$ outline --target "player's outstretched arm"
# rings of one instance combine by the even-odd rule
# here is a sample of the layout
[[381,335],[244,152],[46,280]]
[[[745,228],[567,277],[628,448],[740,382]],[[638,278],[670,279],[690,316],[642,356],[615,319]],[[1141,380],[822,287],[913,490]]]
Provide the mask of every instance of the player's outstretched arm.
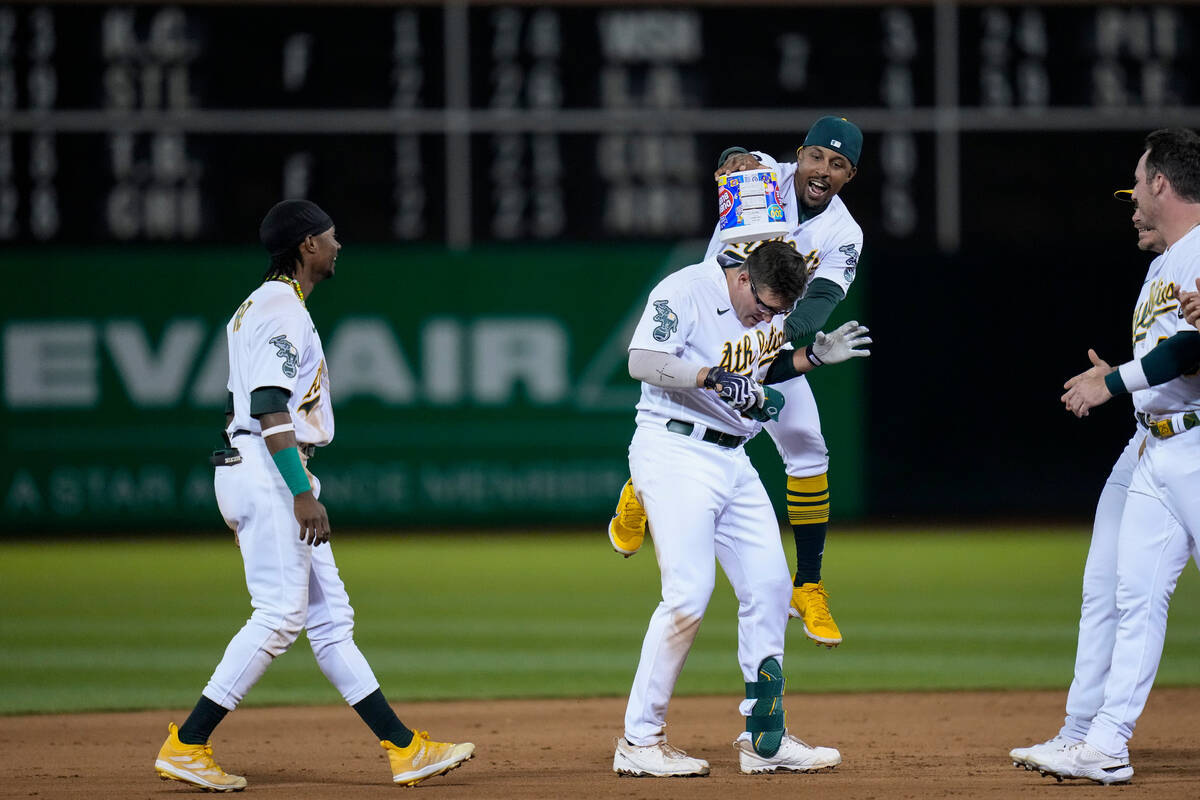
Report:
[[301,462],[290,411],[264,413],[258,417],[263,430],[264,440],[272,458],[294,497],[294,513],[299,524],[299,538],[309,544],[318,546],[330,539],[331,531],[326,509],[316,498]]
[[780,383],[824,365],[841,363],[850,359],[870,356],[870,350],[866,347],[874,341],[869,337],[869,329],[855,321],[849,321],[831,333],[818,332],[813,343],[803,350],[781,351],[781,353],[793,353],[791,358],[776,358],[768,370],[764,380],[765,385]]
[[845,297],[845,293],[841,287],[827,278],[814,277],[796,307],[788,315],[785,321],[785,334],[792,345],[798,349],[808,344],[808,339],[824,327],[837,304]]
[[1191,330],[1179,332],[1162,341],[1139,360],[1132,360],[1114,369],[1098,357],[1093,350],[1088,350],[1093,366],[1064,384],[1064,388],[1068,390],[1061,399],[1067,409],[1079,417],[1087,416],[1090,409],[1102,404],[1114,396],[1142,390],[1168,381],[1195,370],[1200,363],[1200,331]]
[[871,351],[865,347],[872,343],[868,328],[855,321],[848,321],[831,333],[817,332],[812,345],[802,352],[797,352],[794,356],[799,371],[806,372],[823,365],[841,363],[854,358],[868,357]]
[[1105,378],[1115,370],[1092,349],[1089,349],[1087,354],[1092,365],[1088,370],[1073,377],[1063,384],[1067,392],[1060,398],[1066,409],[1080,418],[1087,416],[1091,408],[1101,405],[1111,399],[1112,395],[1105,383]]

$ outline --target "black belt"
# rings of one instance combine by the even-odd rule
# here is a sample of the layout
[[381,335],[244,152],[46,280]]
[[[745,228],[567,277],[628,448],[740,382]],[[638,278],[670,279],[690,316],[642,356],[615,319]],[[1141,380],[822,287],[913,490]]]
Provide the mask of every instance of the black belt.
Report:
[[228,466],[232,466],[242,462],[240,451],[235,448],[231,447],[213,451],[209,459],[211,465],[215,467]]
[[[298,444],[297,446],[300,452],[306,459],[311,459],[315,454],[317,445],[309,443],[310,444]],[[240,435],[244,435],[261,436],[261,433],[251,431],[244,429],[238,429],[228,436],[231,439]]]
[[[702,437],[703,441],[715,444],[719,446],[732,449],[741,446],[746,438],[708,428]],[[695,428],[694,423],[671,419],[666,424],[667,430],[686,436],[690,436]]]
[[1156,420],[1143,412],[1137,412],[1136,417],[1138,422],[1144,426],[1153,437],[1163,439],[1169,438],[1192,428],[1200,424],[1200,415],[1193,411],[1182,414],[1182,428],[1177,430],[1172,417]]

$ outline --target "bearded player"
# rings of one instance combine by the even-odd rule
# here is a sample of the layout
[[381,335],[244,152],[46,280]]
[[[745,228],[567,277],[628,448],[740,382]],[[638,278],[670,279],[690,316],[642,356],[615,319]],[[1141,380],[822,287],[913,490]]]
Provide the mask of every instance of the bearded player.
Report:
[[[1083,577],[1083,592],[1074,676],[1067,695],[1065,720],[1059,732],[1049,740],[1032,746],[1015,748],[1009,752],[1014,766],[1034,770],[1037,759],[1082,742],[1103,701],[1104,685],[1110,667],[1118,614],[1116,600],[1117,568],[1117,535],[1134,466],[1145,443],[1147,430],[1135,420],[1135,432],[1118,458],[1102,490],[1095,512],[1092,536]],[[1159,254],[1149,266],[1137,307],[1147,307],[1149,287],[1159,274],[1166,245],[1161,232],[1147,225],[1135,206],[1132,220],[1139,249]],[[1132,190],[1114,192],[1116,199],[1132,202]],[[1088,352],[1093,363],[1101,362],[1093,351]]]
[[[863,234],[838,193],[855,176],[862,147],[862,135],[858,127],[842,118],[829,116],[817,120],[809,130],[794,162],[780,164],[766,154],[732,147],[721,154],[715,178],[732,172],[767,167],[776,170],[786,217],[795,223],[791,232],[783,237],[805,259],[807,283],[802,297],[785,321],[785,335],[790,345],[801,350],[816,332],[822,328],[853,282],[863,243]],[[783,461],[787,477],[787,507],[796,547],[796,566],[789,615],[801,619],[806,635],[822,646],[836,647],[844,638],[831,615],[821,571],[829,518],[828,453],[822,433],[815,399],[806,378],[801,376],[776,386],[786,398],[780,418],[765,425]],[[640,549],[647,527],[645,512],[632,479],[623,488],[608,533],[614,549],[628,558]],[[718,228],[709,244],[706,257],[718,257],[725,265],[745,261],[747,248],[758,244],[726,245],[720,241]]]
[[818,367],[868,355],[866,329],[851,321],[828,336],[820,332],[807,350],[781,349],[786,334],[773,320],[796,302],[805,282],[803,258],[783,242],[765,242],[741,262],[724,266],[714,257],[671,274],[654,288],[629,345],[629,373],[643,383],[628,460],[654,530],[655,550],[661,574],[661,600],[650,619],[627,706],[623,736],[616,741],[613,769],[619,774],[643,777],[707,776],[710,765],[667,743],[665,728],[669,701],[714,589],[716,560],[720,563],[738,599],[738,655],[747,695],[739,707],[746,726],[734,743],[742,773],[818,771],[842,763],[837,749],[810,746],[789,734],[784,724],[782,660],[789,598],[789,572],[771,503],[742,445],[762,427],[752,416],[764,407],[763,383],[783,382]]
[[1068,381],[1062,400],[1067,409],[1080,418],[1116,395],[1131,392],[1142,441],[1136,452],[1109,556],[1115,575],[1105,593],[1095,598],[1098,607],[1091,632],[1096,641],[1087,643],[1097,662],[1089,665],[1091,685],[1080,681],[1080,658],[1084,655],[1090,579],[1096,577],[1093,561],[1096,541],[1089,553],[1075,682],[1068,697],[1068,718],[1058,738],[1013,755],[1014,761],[1058,778],[1085,778],[1102,784],[1127,783],[1134,774],[1127,747],[1152,686],[1161,657],[1169,605],[1180,572],[1200,548],[1200,495],[1195,490],[1200,474],[1200,382],[1193,371],[1200,360],[1200,335],[1184,318],[1180,301],[1187,302],[1185,287],[1200,285],[1200,134],[1179,128],[1157,130],[1147,136],[1131,194],[1140,241],[1166,245],[1141,291],[1131,327],[1135,359],[1114,369],[1089,350],[1092,368]]

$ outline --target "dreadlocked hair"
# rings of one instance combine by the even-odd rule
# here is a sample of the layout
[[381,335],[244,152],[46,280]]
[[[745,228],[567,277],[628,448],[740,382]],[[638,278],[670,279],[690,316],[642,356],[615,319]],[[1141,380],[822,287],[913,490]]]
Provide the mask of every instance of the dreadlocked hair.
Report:
[[297,263],[300,261],[299,244],[282,252],[271,256],[269,266],[263,277],[264,282],[280,276],[287,277],[294,277]]

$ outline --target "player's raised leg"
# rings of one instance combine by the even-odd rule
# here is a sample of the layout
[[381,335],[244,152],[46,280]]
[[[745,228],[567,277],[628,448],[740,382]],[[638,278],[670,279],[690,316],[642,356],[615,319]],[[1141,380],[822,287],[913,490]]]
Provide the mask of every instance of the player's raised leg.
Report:
[[841,631],[831,615],[828,595],[821,576],[821,570],[829,519],[829,493],[827,473],[803,477],[787,476],[787,509],[796,547],[796,564],[789,615],[801,619],[806,635],[820,645],[835,647],[843,641]]
[[627,558],[637,553],[643,543],[647,528],[647,519],[645,510],[637,494],[631,477],[623,486],[618,498],[616,509],[608,527],[608,535],[614,551]]
[[830,498],[828,480],[829,459],[814,395],[806,378],[799,377],[775,386],[784,396],[786,401],[778,420],[767,423],[765,428],[775,443],[787,473],[786,504],[795,542],[796,562],[789,615],[801,620],[806,635],[818,644],[832,648],[843,642],[843,636],[830,611],[829,596],[822,579],[822,565],[830,515]]

